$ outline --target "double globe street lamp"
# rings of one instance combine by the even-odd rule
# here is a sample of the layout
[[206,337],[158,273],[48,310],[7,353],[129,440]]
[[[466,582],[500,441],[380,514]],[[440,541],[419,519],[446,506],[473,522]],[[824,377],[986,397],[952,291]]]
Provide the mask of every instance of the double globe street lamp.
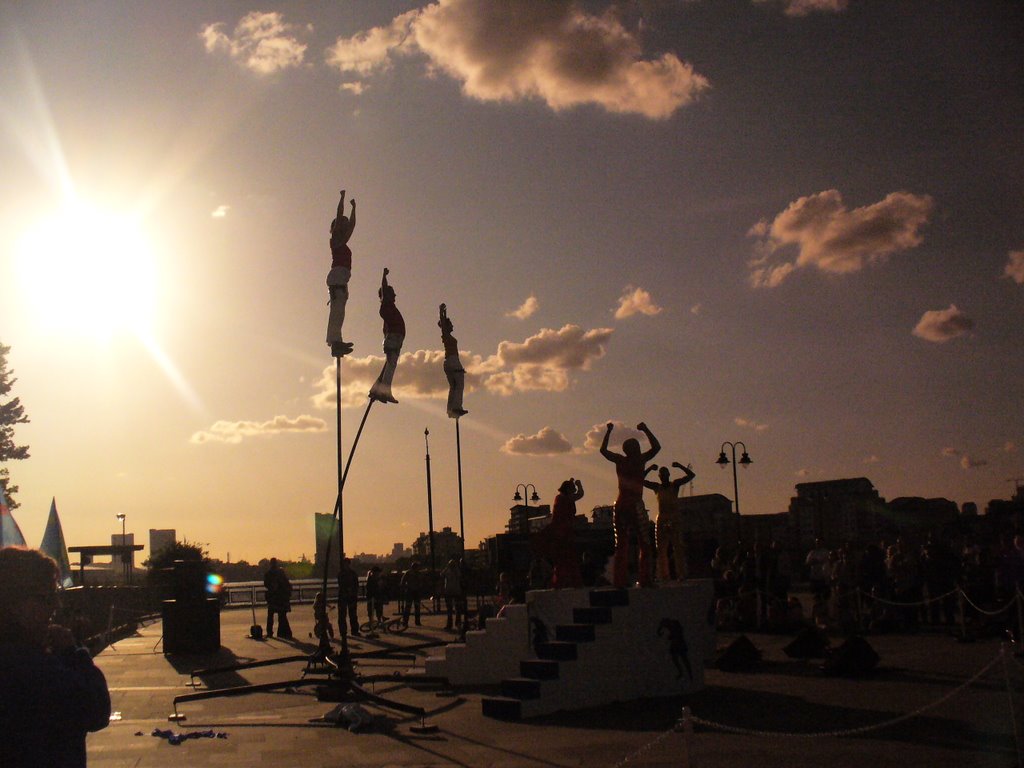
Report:
[[[738,480],[736,467],[739,465],[745,467],[752,463],[745,444],[741,441],[733,442],[727,441],[722,444],[720,454],[716,462],[722,468],[731,463],[733,469],[734,489],[734,499],[736,516],[737,542],[741,541],[742,537],[740,523],[740,506],[738,492]],[[742,448],[742,454],[739,460],[736,459],[736,451],[738,446]],[[726,446],[730,446],[732,458],[731,462],[726,453]]]

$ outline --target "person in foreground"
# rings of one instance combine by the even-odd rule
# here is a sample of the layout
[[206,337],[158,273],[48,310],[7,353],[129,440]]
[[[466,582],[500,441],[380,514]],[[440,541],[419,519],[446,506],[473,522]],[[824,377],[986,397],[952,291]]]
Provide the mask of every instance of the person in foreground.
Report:
[[86,734],[105,728],[109,722],[111,704],[105,676],[94,664],[86,648],[77,647],[70,629],[50,623],[58,604],[57,578],[58,569],[54,561],[37,550],[9,547],[0,550],[0,766],[7,768],[80,768],[86,766]]

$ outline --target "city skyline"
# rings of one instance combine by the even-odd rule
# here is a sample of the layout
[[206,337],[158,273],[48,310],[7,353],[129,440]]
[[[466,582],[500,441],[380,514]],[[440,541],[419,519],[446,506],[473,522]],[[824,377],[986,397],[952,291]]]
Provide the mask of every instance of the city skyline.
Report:
[[297,558],[313,541],[313,513],[332,511],[336,490],[334,366],[326,344],[328,231],[341,188],[359,202],[345,336],[356,348],[343,362],[345,457],[383,358],[377,290],[385,266],[409,331],[394,382],[398,405],[374,405],[353,462],[344,501],[347,550],[385,551],[428,527],[424,429],[429,429],[434,527],[459,529],[454,422],[446,417],[438,304],[446,303],[467,372],[461,435],[467,543],[502,529],[517,485],[530,482],[548,504],[564,478],[583,478],[586,509],[614,500],[615,471],[597,452],[606,421],[617,423],[612,448],[646,421],[664,446],[654,462],[693,464],[697,492],[733,496],[732,470],[714,465],[724,441],[743,441],[753,461],[738,477],[743,515],[782,512],[799,482],[867,476],[883,496],[944,497],[961,504],[1010,497],[1022,468],[1021,347],[1024,312],[1024,75],[1021,70],[1024,7],[1002,2],[871,3],[854,0],[696,0],[689,2],[353,2],[332,5],[298,2],[278,7],[80,3],[3,8],[0,79],[0,334],[29,422],[14,431],[32,457],[6,465],[19,490],[17,519],[30,544],[39,540],[54,496],[69,545],[103,542],[123,511],[133,532],[172,527],[223,559]]

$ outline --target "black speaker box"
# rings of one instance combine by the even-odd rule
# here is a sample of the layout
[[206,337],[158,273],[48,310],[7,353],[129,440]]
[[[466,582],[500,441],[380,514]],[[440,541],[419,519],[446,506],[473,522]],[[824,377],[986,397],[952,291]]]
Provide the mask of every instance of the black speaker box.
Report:
[[719,670],[733,672],[751,671],[761,661],[761,651],[755,647],[746,635],[741,635],[718,654],[715,665]]
[[216,653],[220,647],[220,605],[216,597],[200,600],[166,600],[162,602],[163,636],[163,648],[165,654],[195,654]]
[[852,635],[843,644],[827,653],[822,669],[829,674],[857,677],[867,675],[874,671],[880,661],[880,657],[863,637],[859,635]]
[[782,649],[788,657],[798,659],[825,658],[829,645],[829,640],[822,631],[814,627],[807,627],[799,632],[793,640]]

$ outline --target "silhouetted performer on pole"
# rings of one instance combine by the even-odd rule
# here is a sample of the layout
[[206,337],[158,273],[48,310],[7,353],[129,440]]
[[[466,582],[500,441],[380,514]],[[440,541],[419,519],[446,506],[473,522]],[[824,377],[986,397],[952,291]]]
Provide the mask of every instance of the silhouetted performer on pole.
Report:
[[439,320],[438,324],[441,329],[441,337],[445,355],[443,367],[449,386],[449,393],[447,405],[447,417],[457,419],[469,412],[462,407],[465,376],[465,371],[459,358],[458,343],[453,334],[453,322],[447,317],[446,304],[442,303],[439,308]]
[[352,265],[352,253],[347,244],[355,227],[356,219],[356,201],[352,198],[350,216],[344,216],[345,190],[341,190],[336,216],[330,227],[330,245],[332,257],[332,265],[327,277],[330,307],[326,338],[327,343],[331,346],[331,354],[335,357],[343,357],[352,351],[353,345],[342,340],[342,327],[345,317],[345,310],[349,294],[348,287]]
[[651,445],[649,451],[641,452],[639,441],[634,438],[626,439],[623,444],[623,454],[614,453],[607,448],[614,425],[609,423],[600,449],[601,455],[615,464],[618,483],[618,494],[614,507],[615,549],[613,567],[613,586],[624,589],[628,583],[629,536],[637,538],[639,552],[638,561],[638,582],[641,587],[650,586],[652,580],[650,556],[650,542],[640,527],[640,521],[645,465],[660,451],[660,444],[644,422],[640,422],[636,428],[646,435]]
[[644,481],[644,486],[655,492],[658,505],[656,524],[657,577],[659,581],[668,581],[671,577],[669,554],[670,547],[677,580],[684,580],[688,574],[685,543],[682,526],[682,516],[678,506],[678,490],[696,476],[690,469],[677,462],[673,462],[672,466],[680,469],[685,473],[683,477],[671,480],[669,467],[653,465],[647,468],[645,474],[658,469],[660,482]]
[[391,392],[392,382],[405,336],[405,327],[404,320],[395,303],[396,295],[394,289],[388,284],[387,277],[390,271],[384,267],[379,297],[381,302],[379,313],[383,321],[383,348],[386,359],[383,370],[369,392],[369,397],[384,403],[397,403]]

